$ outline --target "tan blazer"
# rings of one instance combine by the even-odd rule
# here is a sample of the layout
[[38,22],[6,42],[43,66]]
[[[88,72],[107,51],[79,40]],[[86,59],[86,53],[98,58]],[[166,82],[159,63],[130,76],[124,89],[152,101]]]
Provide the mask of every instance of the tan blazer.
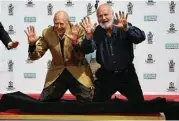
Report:
[[[56,33],[53,29],[53,27],[43,29],[42,36],[37,43],[35,51],[32,52],[34,53],[29,53],[29,58],[32,60],[36,60],[42,57],[48,49],[50,50],[52,57],[52,61],[51,66],[48,72],[47,71],[46,79],[44,87],[45,88],[52,84],[59,76],[62,72],[65,67],[64,61],[66,61],[66,67],[71,73],[80,83],[89,88],[89,87],[93,87],[93,77],[92,72],[89,65],[86,60],[84,55],[80,50],[77,52],[75,52],[71,41],[68,37],[65,36],[64,45],[64,58],[66,59],[63,59],[61,49],[60,41]],[[78,42],[79,44],[81,43],[83,39],[82,40],[83,31],[80,31]],[[71,31],[72,24],[69,24],[67,28],[66,33],[70,33]]]

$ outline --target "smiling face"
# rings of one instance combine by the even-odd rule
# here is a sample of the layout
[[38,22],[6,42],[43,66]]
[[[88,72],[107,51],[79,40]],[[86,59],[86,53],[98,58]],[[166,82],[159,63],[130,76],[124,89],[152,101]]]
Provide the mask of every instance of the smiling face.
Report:
[[106,29],[106,30],[112,27],[114,17],[113,19],[113,12],[112,8],[109,8],[111,7],[107,4],[103,4],[101,5],[100,5],[97,11],[97,17],[99,25],[104,29]]
[[54,29],[59,36],[63,36],[66,30],[67,26],[69,23],[69,18],[67,13],[63,11],[59,11],[55,14],[54,19]]

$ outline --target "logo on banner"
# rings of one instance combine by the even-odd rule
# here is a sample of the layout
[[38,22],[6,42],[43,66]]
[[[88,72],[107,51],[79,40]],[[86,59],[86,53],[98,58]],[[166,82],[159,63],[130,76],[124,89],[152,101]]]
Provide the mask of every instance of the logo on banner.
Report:
[[47,70],[49,70],[51,66],[51,60],[48,60],[47,63]]
[[129,2],[127,6],[128,10],[128,14],[132,14],[133,12],[133,6],[132,2]]
[[74,5],[71,0],[68,0],[66,4],[65,3],[66,7],[72,7]]
[[113,4],[112,0],[108,0],[107,3],[108,5],[113,6],[114,2]]
[[27,4],[25,5],[28,7],[32,7],[36,4],[33,4],[32,0],[28,0]]
[[8,15],[12,16],[13,14],[14,16],[14,6],[11,4],[13,3],[9,4],[8,9]]
[[170,27],[168,31],[167,29],[168,33],[176,33],[177,29],[176,31],[174,23],[172,23],[171,22]]
[[24,78],[36,78],[36,73],[24,73]]
[[147,35],[147,38],[148,44],[153,44],[153,38],[154,34],[150,31]]
[[95,7],[96,11],[97,10],[99,2],[99,0],[96,0]]
[[87,16],[92,15],[93,12],[92,11],[93,5],[90,3],[88,3],[87,8]]
[[8,82],[8,87],[6,89],[9,91],[11,91],[15,89],[14,85],[13,87],[13,82],[11,81]]
[[53,7],[51,3],[49,3],[47,7],[48,16],[49,15],[53,15]]
[[175,70],[175,62],[172,60],[170,60],[169,63],[169,72],[174,72]]
[[52,25],[48,25],[48,28],[52,27]]
[[72,17],[69,17],[70,22],[75,22],[76,21],[76,17],[74,16],[70,16]]
[[10,25],[9,27],[8,34],[14,34],[15,32],[13,26],[14,25]]
[[33,60],[32,60],[28,57],[26,61],[26,63],[30,64],[33,63]]
[[24,17],[24,22],[31,22],[29,23],[33,22],[36,22],[36,17]]
[[154,63],[156,61],[154,60],[153,59],[152,54],[148,54],[148,56],[147,60],[144,61],[147,63]]
[[150,6],[156,4],[154,3],[157,3],[152,0],[149,0],[145,3]]
[[145,15],[144,17],[144,21],[157,21],[157,15]]
[[144,75],[143,73],[143,78],[146,79],[156,79],[156,73],[145,73]]
[[14,62],[11,60],[9,60],[8,63],[8,70],[9,72],[13,72],[13,68]]
[[165,45],[165,49],[179,49],[179,43],[166,43]]
[[170,13],[175,13],[175,9],[176,3],[173,2],[175,1],[172,1],[169,3]]
[[177,89],[174,84],[174,82],[170,82],[169,85],[168,89],[166,89],[170,92],[175,92]]

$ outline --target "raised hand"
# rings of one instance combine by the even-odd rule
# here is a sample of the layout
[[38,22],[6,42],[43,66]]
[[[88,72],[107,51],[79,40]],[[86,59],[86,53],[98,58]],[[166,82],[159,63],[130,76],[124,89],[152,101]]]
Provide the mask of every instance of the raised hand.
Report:
[[116,24],[114,24],[114,26],[120,28],[118,29],[122,29],[126,31],[128,30],[128,22],[127,21],[128,13],[125,15],[123,11],[122,14],[120,10],[119,13],[115,13],[118,23]]
[[92,34],[93,33],[96,26],[96,24],[93,24],[93,23],[89,17],[85,17],[80,24],[81,24],[81,25],[84,29],[87,35],[88,34]]
[[69,33],[65,33],[66,36],[71,40],[74,45],[75,45],[79,42],[77,42],[79,33],[81,28],[80,25],[77,24],[73,26],[72,27],[70,35]]
[[87,40],[91,40],[91,39],[93,36],[94,31],[97,25],[96,23],[94,24],[89,17],[85,17],[80,24],[81,24],[81,25],[85,31],[86,32],[86,36]]
[[36,43],[39,39],[40,38],[36,36],[36,34],[34,26],[29,25],[31,26],[27,27],[27,32],[25,29],[24,31],[26,34],[28,38],[28,41],[29,45],[35,45]]

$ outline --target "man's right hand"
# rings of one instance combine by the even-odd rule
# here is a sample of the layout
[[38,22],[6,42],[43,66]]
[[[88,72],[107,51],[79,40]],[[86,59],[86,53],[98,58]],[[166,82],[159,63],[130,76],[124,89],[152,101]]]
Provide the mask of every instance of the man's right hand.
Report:
[[34,26],[29,25],[31,26],[27,27],[27,32],[25,29],[24,32],[26,33],[28,40],[29,45],[35,45],[36,43],[39,39],[40,38],[36,36],[36,34]]
[[91,40],[93,38],[93,34],[95,29],[95,25],[94,25],[89,17],[85,17],[80,24],[81,24],[81,25],[84,29],[86,33],[86,36],[87,40]]

